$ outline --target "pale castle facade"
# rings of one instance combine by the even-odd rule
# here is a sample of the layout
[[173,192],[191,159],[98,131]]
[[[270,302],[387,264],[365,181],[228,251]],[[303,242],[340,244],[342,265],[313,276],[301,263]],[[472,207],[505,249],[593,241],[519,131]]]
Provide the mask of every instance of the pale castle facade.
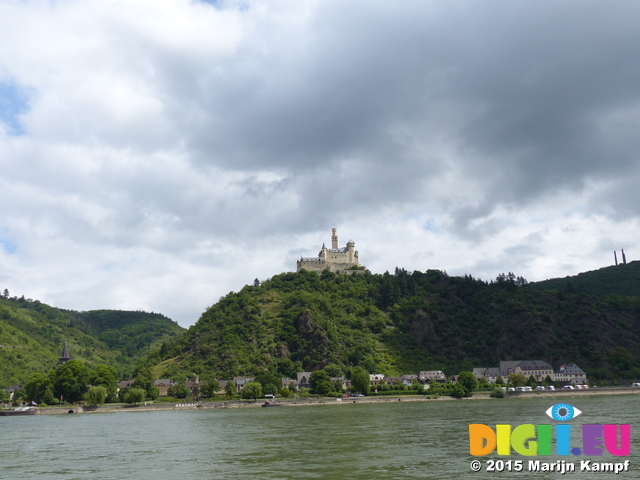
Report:
[[[347,242],[346,247],[338,248],[338,240],[337,229],[333,227],[331,239],[332,244],[330,249],[326,248],[324,243],[317,257],[301,257],[297,262],[297,273],[303,269],[320,273],[327,269],[333,272],[350,273],[366,270],[364,266],[359,265],[358,251],[355,248],[355,243],[351,240]],[[352,269],[355,266],[359,266],[361,270]]]

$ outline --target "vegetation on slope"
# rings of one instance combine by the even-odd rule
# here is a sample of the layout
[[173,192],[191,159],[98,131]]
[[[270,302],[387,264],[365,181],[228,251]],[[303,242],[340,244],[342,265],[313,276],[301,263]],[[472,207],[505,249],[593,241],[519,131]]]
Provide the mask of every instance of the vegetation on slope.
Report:
[[526,287],[511,274],[489,283],[469,277],[450,277],[441,271],[413,272],[397,269],[395,274],[336,275],[327,271],[320,276],[312,272],[288,273],[278,275],[258,286],[247,286],[237,293],[229,294],[205,312],[197,323],[179,340],[165,343],[151,361],[155,364],[163,362],[162,376],[170,377],[190,373],[222,378],[263,373],[292,377],[296,371],[308,371],[334,364],[346,371],[361,365],[369,371],[391,375],[438,368],[452,374],[479,366],[496,366],[500,360],[541,359],[556,365],[567,362],[575,362],[594,376],[640,377],[640,300],[589,296],[583,292],[557,292],[539,291]]
[[156,343],[175,337],[184,330],[169,319],[160,315],[140,312],[99,311],[95,312],[76,312],[57,309],[35,300],[14,297],[9,299],[8,294],[0,296],[0,388],[5,388],[12,384],[23,384],[35,373],[47,374],[56,364],[61,353],[64,342],[67,342],[71,357],[81,360],[91,367],[101,364],[114,366],[120,374],[133,368],[134,363]]
[[627,264],[623,264],[605,267],[597,270],[580,273],[575,276],[570,276],[531,283],[529,287],[540,290],[562,290],[570,292],[581,291],[594,295],[604,296],[611,295],[634,297],[640,297],[640,261],[635,261]]

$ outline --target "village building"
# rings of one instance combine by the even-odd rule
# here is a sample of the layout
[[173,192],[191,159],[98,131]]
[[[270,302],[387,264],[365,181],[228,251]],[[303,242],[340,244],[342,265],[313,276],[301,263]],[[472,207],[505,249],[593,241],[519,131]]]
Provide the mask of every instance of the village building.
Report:
[[235,386],[238,393],[240,393],[243,391],[244,387],[247,383],[255,381],[254,380],[254,378],[244,377],[234,377],[233,380],[232,380]]
[[310,382],[310,377],[312,372],[297,372],[297,380],[296,385],[297,389],[304,388],[309,388],[311,387]]
[[562,383],[570,384],[574,385],[587,384],[588,382],[586,373],[579,367],[577,365],[570,363],[566,363],[568,364],[561,365],[558,370],[554,373],[553,377],[555,381]]
[[383,381],[385,377],[384,376],[383,374],[369,374],[370,380],[370,386],[374,386],[378,384]]
[[474,368],[472,373],[477,379],[484,378],[490,383],[494,383],[499,375],[507,383],[510,375],[523,375],[527,380],[531,377],[535,378],[536,383],[542,383],[549,378],[554,382],[563,383],[568,383],[576,385],[588,383],[586,373],[575,364],[569,363],[560,366],[558,370],[554,371],[552,365],[542,360],[518,360],[514,361],[501,361],[498,367],[482,367]]
[[418,378],[419,383],[423,384],[429,383],[432,379],[439,383],[445,383],[447,379],[443,371],[440,370],[436,371],[420,371],[417,378]]
[[490,384],[494,384],[500,375],[499,368],[497,367],[481,367],[477,368],[474,368],[472,372],[478,381],[483,378]]
[[172,381],[169,379],[157,379],[155,380],[154,381],[154,385],[158,390],[158,394],[160,397],[164,397],[168,396],[168,390],[171,385],[172,385]]

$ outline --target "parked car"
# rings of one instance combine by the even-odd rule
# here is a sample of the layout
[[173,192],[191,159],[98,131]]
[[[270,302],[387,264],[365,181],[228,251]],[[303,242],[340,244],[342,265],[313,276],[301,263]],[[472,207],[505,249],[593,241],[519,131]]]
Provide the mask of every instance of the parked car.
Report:
[[574,390],[574,386],[570,385],[566,385],[562,387],[564,390]]
[[538,391],[544,391],[545,389],[545,387],[543,386],[536,386],[535,390]]
[[546,389],[551,391],[555,391],[555,387],[553,386],[549,386],[547,387],[546,388]]

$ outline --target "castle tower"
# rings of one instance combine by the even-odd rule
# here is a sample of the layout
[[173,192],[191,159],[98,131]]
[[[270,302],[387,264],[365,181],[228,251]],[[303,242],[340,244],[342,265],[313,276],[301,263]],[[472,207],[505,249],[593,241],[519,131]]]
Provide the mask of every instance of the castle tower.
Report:
[[332,228],[332,238],[331,236],[332,244],[332,249],[338,249],[338,241],[337,228]]
[[354,255],[355,251],[354,253],[355,243],[351,239],[347,244],[348,263],[355,264],[357,264],[357,255]]

